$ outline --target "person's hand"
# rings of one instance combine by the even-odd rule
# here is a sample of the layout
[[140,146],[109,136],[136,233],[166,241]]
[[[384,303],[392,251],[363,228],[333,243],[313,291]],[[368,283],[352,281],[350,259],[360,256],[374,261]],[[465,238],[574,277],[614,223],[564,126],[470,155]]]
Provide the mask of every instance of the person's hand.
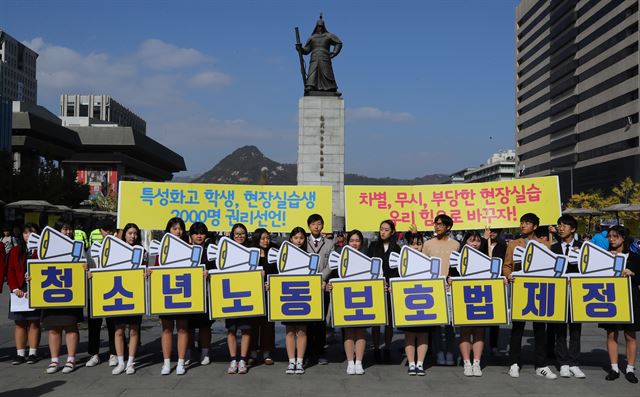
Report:
[[629,269],[627,268],[625,268],[622,272],[622,276],[625,277],[630,277],[635,276],[635,273]]
[[82,266],[85,271],[88,271],[88,266],[87,262],[84,262],[82,265]]
[[510,275],[506,276],[506,278],[508,281],[508,283],[513,283],[514,279],[513,275],[512,274],[508,274]]
[[483,238],[490,241],[491,231],[488,225],[486,225],[484,229]]
[[152,272],[152,268],[151,267],[147,267],[145,271],[145,278],[151,277],[150,276]]
[[390,288],[387,282],[386,281],[385,279],[384,290],[385,292],[389,292]]
[[504,284],[507,285],[509,284],[509,279],[507,277],[503,277]]
[[27,282],[30,282],[31,278],[29,274],[27,273],[25,273],[24,278]]
[[203,269],[203,278],[205,278],[205,280],[208,276],[208,271],[205,267],[205,269]]
[[327,283],[326,281],[322,281],[321,288],[323,291],[326,290]]
[[89,272],[86,272],[87,276],[87,279],[91,279],[93,275],[91,271],[87,271]]
[[269,284],[270,283],[266,282],[264,284],[265,291],[268,292],[269,290]]
[[411,224],[410,228],[409,226],[409,231],[413,234],[417,234],[418,230],[417,226],[415,224]]
[[549,225],[548,227],[550,235],[551,234],[556,234],[557,232],[557,228],[553,225]]
[[25,296],[25,295],[24,291],[20,290],[21,289],[17,289],[13,291],[16,296],[21,298]]
[[330,282],[326,284],[326,291],[331,292],[333,288],[332,283],[330,283]]

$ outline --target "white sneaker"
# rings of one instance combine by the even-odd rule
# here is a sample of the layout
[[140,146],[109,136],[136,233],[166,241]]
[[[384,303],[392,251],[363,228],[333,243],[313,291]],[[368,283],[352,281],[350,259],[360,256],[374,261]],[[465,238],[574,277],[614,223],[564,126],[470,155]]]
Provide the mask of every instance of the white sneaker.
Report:
[[463,370],[464,376],[470,377],[474,376],[471,364],[466,364],[465,362]]
[[136,371],[134,365],[128,365],[126,368],[126,374],[129,375],[135,374]]
[[571,377],[571,373],[569,365],[562,365],[560,368],[560,376],[564,378],[568,378]]
[[118,375],[124,372],[125,370],[125,365],[123,362],[122,364],[118,364],[117,366],[113,368],[112,373],[114,375]]
[[365,372],[363,367],[362,364],[355,364],[355,374],[358,375],[363,375]]
[[482,372],[481,368],[479,364],[473,364],[472,366],[472,370],[473,376],[477,377],[481,377],[482,376]]
[[437,355],[437,365],[445,365],[445,356],[443,352],[438,352]]
[[518,364],[514,364],[512,365],[511,365],[508,374],[513,378],[519,378],[520,374],[519,373],[519,368]]
[[453,366],[455,365],[454,358],[453,354],[449,352],[447,353],[446,354],[446,365],[449,366]]
[[582,379],[586,378],[586,376],[582,370],[577,366],[571,366],[569,369],[571,373],[574,377]]
[[170,365],[163,364],[161,371],[161,375],[169,375],[171,371],[171,369]]
[[229,365],[227,372],[227,374],[236,374],[238,369],[238,365],[236,360],[232,360]]
[[203,356],[200,362],[201,365],[205,366],[210,364],[210,358],[207,354],[206,356]]
[[346,371],[347,374],[350,375],[355,375],[355,365],[353,361],[349,361],[348,364]]
[[92,356],[91,357],[86,363],[85,366],[88,367],[93,367],[99,364],[100,363],[100,359],[98,354],[96,354]]
[[109,359],[108,364],[110,367],[114,367],[118,365],[117,355],[110,355]]
[[186,372],[185,367],[184,365],[180,365],[178,364],[176,368],[176,375],[184,375]]
[[51,361],[46,370],[47,375],[48,374],[52,374],[56,373],[59,369],[59,363],[56,361]]
[[286,374],[295,374],[295,362],[289,362],[288,366],[286,370]]
[[556,379],[557,375],[547,366],[539,368],[536,369],[536,375],[544,377],[547,379]]
[[295,374],[304,374],[305,372],[305,370],[302,363],[298,362],[296,364],[295,370]]
[[68,374],[74,371],[75,369],[75,362],[73,362],[67,361],[62,370],[63,375],[64,374]]

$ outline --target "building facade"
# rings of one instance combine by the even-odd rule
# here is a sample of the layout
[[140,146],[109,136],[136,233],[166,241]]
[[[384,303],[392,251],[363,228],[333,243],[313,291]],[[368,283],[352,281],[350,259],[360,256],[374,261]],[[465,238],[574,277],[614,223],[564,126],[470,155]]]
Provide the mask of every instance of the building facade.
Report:
[[558,0],[522,0],[516,10],[516,152],[517,168],[523,176],[559,175],[562,196],[565,201],[573,192],[596,190],[606,191],[630,175],[635,181],[640,180],[640,155],[638,117],[639,113],[638,48],[638,1]]
[[130,127],[137,133],[146,135],[146,121],[125,107],[108,95],[62,95],[60,101],[60,116],[64,126],[73,127],[82,127],[98,125],[109,125],[126,127]]
[[36,63],[38,54],[0,29],[0,94],[5,100],[25,102],[32,104],[37,104],[37,92]]
[[511,149],[495,153],[482,165],[475,169],[471,169],[464,174],[464,183],[483,182],[489,182],[515,179],[516,173],[515,151]]

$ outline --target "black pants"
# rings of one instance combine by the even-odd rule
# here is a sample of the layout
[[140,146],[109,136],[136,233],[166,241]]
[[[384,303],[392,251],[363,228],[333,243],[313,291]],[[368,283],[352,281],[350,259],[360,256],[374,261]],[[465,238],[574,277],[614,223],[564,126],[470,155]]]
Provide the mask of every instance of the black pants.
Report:
[[[94,318],[88,317],[88,354],[92,356],[99,353],[100,343],[100,336],[103,318]],[[109,354],[116,355],[114,336],[115,332],[115,328],[111,322],[107,321],[108,336],[109,342]]]
[[489,344],[490,348],[497,348],[498,346],[498,342],[500,331],[500,327],[498,326],[489,326],[491,327],[487,327],[489,331],[489,339],[490,343]]
[[[534,322],[533,321],[535,357],[535,367],[538,368],[543,367],[547,365],[546,357],[547,353],[546,348],[546,323]],[[526,322],[522,322],[514,321],[512,325],[512,329],[510,341],[510,353],[509,351],[510,361],[513,364],[517,364],[522,367],[521,359],[522,339]]]
[[[555,338],[555,355],[559,365],[577,366],[581,347],[580,343],[582,324],[578,323],[570,323],[568,324],[555,324],[555,329],[556,333]],[[569,331],[569,345],[567,349],[567,327]]]
[[[308,324],[307,335],[307,343],[306,356],[324,356],[325,353],[326,337],[327,330],[326,321],[320,321],[316,322],[312,322]],[[330,302],[330,295],[328,292],[324,292],[324,311],[325,319],[327,318],[327,314]]]

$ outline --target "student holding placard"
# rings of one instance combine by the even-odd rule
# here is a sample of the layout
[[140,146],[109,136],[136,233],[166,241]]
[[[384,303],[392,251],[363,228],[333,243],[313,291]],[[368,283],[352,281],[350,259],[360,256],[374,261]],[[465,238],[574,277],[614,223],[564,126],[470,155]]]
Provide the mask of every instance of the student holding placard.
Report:
[[598,325],[607,331],[607,350],[610,358],[611,368],[605,379],[610,381],[616,379],[620,376],[620,372],[618,364],[618,337],[619,331],[623,331],[625,336],[627,365],[625,373],[625,378],[632,383],[639,383],[634,371],[634,364],[636,360],[637,348],[636,333],[640,328],[640,255],[629,251],[629,246],[631,242],[628,229],[619,225],[615,225],[610,228],[607,236],[609,244],[609,251],[613,254],[628,254],[626,266],[622,273],[622,276],[631,278],[634,322],[630,324],[616,324],[608,323]]
[[[13,365],[18,365],[26,362],[29,364],[35,364],[39,359],[37,352],[40,340],[40,326],[41,314],[40,310],[26,311],[12,311],[10,304],[9,313],[9,319],[15,321],[15,329],[14,336],[16,348],[16,355],[12,362]],[[12,300],[22,299],[26,299],[27,283],[28,279],[24,277],[27,269],[27,260],[38,257],[35,252],[30,252],[27,248],[27,241],[32,233],[38,233],[38,226],[29,222],[22,229],[22,238],[17,245],[13,247],[9,253],[7,261],[7,282],[12,295]],[[26,353],[27,340],[29,345],[29,353],[27,357]],[[0,249],[4,250],[4,245]]]
[[[227,372],[229,374],[246,374],[248,370],[247,365],[251,336],[251,327],[255,318],[236,318],[224,320],[227,330],[227,340],[229,352],[231,360]],[[244,246],[248,246],[248,232],[246,226],[241,223],[233,224],[231,231],[231,237],[235,242]],[[237,331],[241,330],[240,357],[237,357]]]
[[[392,220],[383,220],[379,227],[379,238],[370,244],[367,255],[370,257],[377,257],[382,259],[382,266],[385,282],[388,284],[390,278],[399,277],[398,270],[390,268],[389,263],[389,257],[392,252],[399,253],[400,248],[396,241],[397,237],[395,225]],[[391,344],[393,336],[393,328],[390,324],[391,320],[391,304],[389,299],[387,302],[388,322],[384,329],[384,341],[383,358],[385,362],[391,362]],[[374,347],[374,356],[379,357],[379,348],[380,330],[377,326],[372,328],[372,336]]]
[[[499,258],[504,261],[507,246],[500,235],[503,230],[498,228],[490,229],[487,227],[484,231],[483,239],[486,239],[487,251],[487,255],[492,258]],[[489,326],[488,329],[491,352],[495,357],[498,353],[498,341],[500,330],[500,326]]]

